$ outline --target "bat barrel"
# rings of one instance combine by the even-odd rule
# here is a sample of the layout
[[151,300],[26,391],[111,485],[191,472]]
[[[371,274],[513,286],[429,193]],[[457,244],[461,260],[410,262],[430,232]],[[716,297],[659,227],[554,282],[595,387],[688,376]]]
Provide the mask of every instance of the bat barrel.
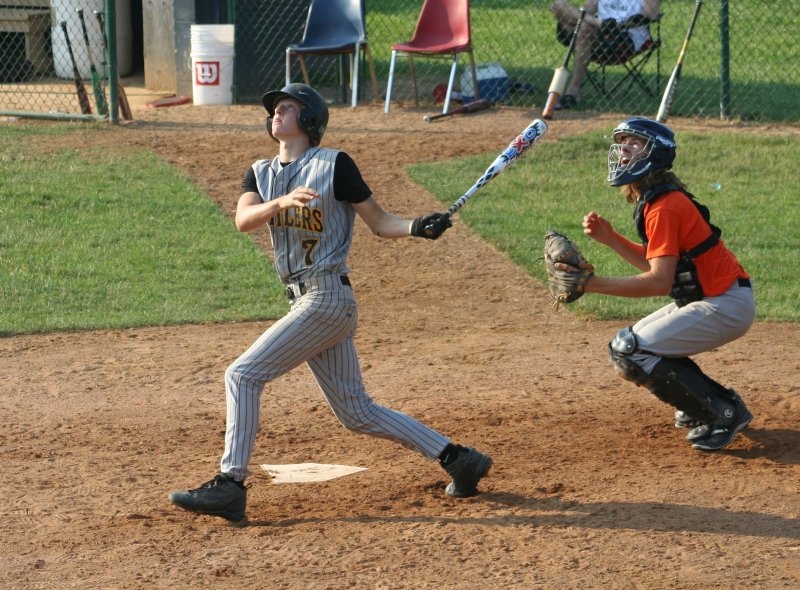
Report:
[[493,162],[467,192],[458,199],[450,206],[445,214],[450,217],[464,205],[479,189],[512,164],[533,145],[533,143],[546,133],[548,129],[547,123],[540,119],[535,119]]

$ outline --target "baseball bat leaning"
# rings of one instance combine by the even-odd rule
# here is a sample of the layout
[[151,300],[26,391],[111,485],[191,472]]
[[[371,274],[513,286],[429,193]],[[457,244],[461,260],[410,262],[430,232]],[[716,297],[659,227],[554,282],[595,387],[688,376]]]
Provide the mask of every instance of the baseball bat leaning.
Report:
[[564,93],[569,75],[568,64],[574,50],[579,30],[586,13],[585,8],[581,8],[579,18],[573,31],[569,45],[563,62],[561,67],[555,69],[553,78],[549,87],[547,100],[542,113],[542,117],[549,120],[553,117],[556,105],[559,99]]
[[[464,194],[451,205],[444,215],[445,219],[449,218],[457,211],[481,188],[515,162],[538,140],[547,133],[548,127],[546,122],[540,119],[534,119],[508,146],[504,151],[500,153],[483,174]],[[433,230],[430,226],[425,228],[428,235],[433,235]]]
[[99,115],[108,115],[108,109],[105,94],[101,84],[99,73],[94,63],[89,37],[85,21],[83,9],[77,9],[78,14],[82,29],[83,37],[89,60],[93,94]]
[[664,123],[668,117],[674,101],[677,87],[680,79],[683,63],[689,42],[699,13],[702,6],[702,0],[697,0],[694,12],[681,50],[676,64],[665,89],[656,119],[659,122]]
[[486,99],[479,99],[463,105],[462,107],[449,111],[450,112],[430,116],[430,115],[423,116],[423,122],[430,122],[442,118],[458,114],[477,112],[491,108],[492,102]]
[[80,106],[82,114],[90,114],[92,113],[88,95],[76,63],[69,35],[68,33],[66,21],[61,21],[60,24],[64,34],[71,62],[73,70],[73,75]]

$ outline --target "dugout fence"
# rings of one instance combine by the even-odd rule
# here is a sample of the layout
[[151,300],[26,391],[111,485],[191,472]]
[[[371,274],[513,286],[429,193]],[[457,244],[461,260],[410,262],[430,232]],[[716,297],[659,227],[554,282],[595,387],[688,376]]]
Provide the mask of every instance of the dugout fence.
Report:
[[117,47],[119,27],[115,26],[119,15],[116,0],[0,0],[0,115],[75,120],[118,121],[118,110],[108,105],[116,105],[119,97],[118,74],[119,58]]
[[[685,59],[680,88],[670,116],[766,121],[800,122],[800,19],[800,0],[789,0],[778,3],[766,0],[705,0]],[[93,48],[88,54],[74,13],[83,6],[88,25],[97,33],[94,11],[98,3],[107,15],[128,9],[128,0],[0,0],[0,115],[117,120],[116,108],[105,115],[99,114],[91,80],[89,56],[102,71],[100,90],[113,105],[117,100],[118,27],[106,26],[110,57]],[[490,98],[504,104],[541,111],[554,68],[563,60],[564,46],[558,42],[549,0],[471,0],[471,22],[475,59],[484,72],[502,72]],[[285,48],[301,39],[310,0],[194,0],[195,14],[216,14],[219,22],[236,25],[234,102],[257,103],[265,90],[283,85],[285,78]],[[660,50],[641,72],[643,77],[658,88],[657,96],[649,95],[639,87],[622,85],[617,93],[601,93],[585,82],[579,110],[590,112],[617,112],[655,116],[662,92],[681,49],[696,0],[661,0]],[[410,40],[423,0],[365,0],[368,35],[378,81],[378,96],[373,96],[369,83],[361,85],[359,103],[384,101],[392,44]],[[348,103],[346,56],[308,57],[310,79],[332,103]],[[443,62],[423,60],[414,63],[421,101],[426,108],[436,109],[437,87],[447,83],[450,68]],[[82,112],[59,21],[69,14],[68,27],[81,79],[89,96],[91,113]],[[397,60],[392,109],[413,105],[413,92],[407,61]],[[625,72],[623,68],[610,68],[605,72],[610,88]],[[464,58],[457,72],[457,89],[467,68]],[[298,63],[292,72],[293,81],[303,80]],[[362,63],[361,80],[367,79],[366,64]],[[165,1],[167,10],[178,0]]]

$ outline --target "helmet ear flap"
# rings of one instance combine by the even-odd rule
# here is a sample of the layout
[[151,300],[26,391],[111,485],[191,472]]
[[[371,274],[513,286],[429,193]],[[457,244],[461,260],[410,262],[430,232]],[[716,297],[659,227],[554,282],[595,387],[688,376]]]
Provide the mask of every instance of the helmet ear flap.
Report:
[[272,130],[272,125],[273,117],[268,117],[266,120],[266,128],[270,136],[274,141],[278,142],[278,139],[273,135]]
[[299,114],[298,119],[298,123],[301,129],[303,129],[309,137],[313,145],[319,145],[321,139],[319,130],[320,124],[315,112],[306,106]]

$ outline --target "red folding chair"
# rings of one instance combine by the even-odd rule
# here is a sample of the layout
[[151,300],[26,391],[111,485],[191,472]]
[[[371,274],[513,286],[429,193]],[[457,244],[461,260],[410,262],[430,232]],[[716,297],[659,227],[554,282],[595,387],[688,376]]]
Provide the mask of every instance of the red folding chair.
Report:
[[463,52],[469,55],[475,99],[479,98],[477,74],[471,41],[469,0],[425,0],[420,13],[412,39],[408,42],[391,45],[392,51],[385,106],[385,113],[389,112],[395,65],[397,55],[404,55],[408,57],[414,91],[415,105],[419,106],[418,91],[413,61],[414,57],[452,59],[450,75],[444,102],[443,114],[448,112],[459,57]]

